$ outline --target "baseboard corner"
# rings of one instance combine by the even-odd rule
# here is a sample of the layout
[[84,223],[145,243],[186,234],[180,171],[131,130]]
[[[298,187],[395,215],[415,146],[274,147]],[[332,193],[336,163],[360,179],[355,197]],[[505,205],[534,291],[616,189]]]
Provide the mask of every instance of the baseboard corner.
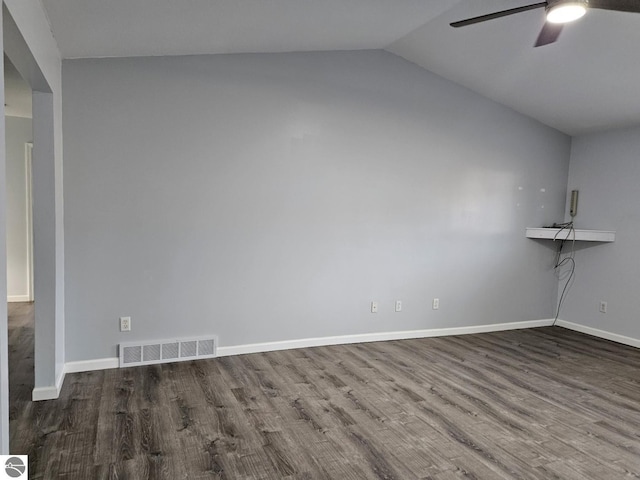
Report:
[[52,400],[59,398],[62,387],[65,378],[66,372],[64,368],[56,380],[55,385],[42,387],[35,387],[32,392],[32,401],[35,402],[37,401]]
[[596,337],[637,348],[640,348],[640,339],[630,337],[583,325],[559,319],[555,324],[558,326],[590,335]]

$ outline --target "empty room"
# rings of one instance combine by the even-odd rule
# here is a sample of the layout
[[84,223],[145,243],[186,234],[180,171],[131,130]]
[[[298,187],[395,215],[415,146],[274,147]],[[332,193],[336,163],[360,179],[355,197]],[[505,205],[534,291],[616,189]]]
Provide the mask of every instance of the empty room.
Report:
[[0,345],[0,476],[40,479],[615,479],[640,477],[640,283],[638,189],[640,182],[640,63],[640,2],[633,0],[482,0],[275,0],[153,1],[3,0],[4,114],[1,187],[6,299]]

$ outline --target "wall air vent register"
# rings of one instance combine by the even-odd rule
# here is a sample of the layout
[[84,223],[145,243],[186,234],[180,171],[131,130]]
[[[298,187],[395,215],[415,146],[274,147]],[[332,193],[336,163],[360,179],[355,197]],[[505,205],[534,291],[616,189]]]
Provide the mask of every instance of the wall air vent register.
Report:
[[178,339],[123,343],[119,344],[119,364],[121,368],[124,367],[165,363],[216,357],[217,345],[217,337],[203,337],[201,338]]

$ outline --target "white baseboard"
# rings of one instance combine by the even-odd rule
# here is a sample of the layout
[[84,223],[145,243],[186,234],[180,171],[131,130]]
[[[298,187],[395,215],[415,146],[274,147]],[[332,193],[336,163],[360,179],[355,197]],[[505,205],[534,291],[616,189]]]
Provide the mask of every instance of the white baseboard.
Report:
[[11,303],[16,302],[30,302],[32,301],[31,297],[27,294],[28,295],[11,295],[7,296],[7,302]]
[[558,319],[556,325],[590,335],[608,340],[638,348],[640,348],[640,339],[629,337],[582,325]]
[[119,357],[114,357],[112,358],[106,358],[82,361],[69,362],[65,364],[65,373],[73,373],[119,368]]
[[114,368],[118,368],[119,364],[119,360],[116,356],[115,358],[107,358],[83,361],[69,362],[65,364],[63,370],[57,380],[55,386],[41,387],[34,388],[32,392],[32,401],[50,400],[58,398],[66,375],[67,373],[71,373],[100,370]]
[[66,368],[64,368],[58,377],[54,386],[38,387],[34,388],[32,392],[32,401],[52,400],[58,398],[65,378]]
[[51,400],[58,398],[60,393],[60,389],[54,386],[50,387],[37,387],[33,389],[32,394],[32,401],[36,401]]
[[[221,357],[225,356],[312,347],[395,340],[471,334],[483,333],[548,326],[553,325],[554,319],[537,320],[462,327],[374,333],[311,338],[220,347],[217,348],[217,356]],[[58,398],[66,373],[72,373],[119,368],[119,357],[110,357],[99,359],[70,362],[66,363],[63,370],[57,380],[55,386],[34,388],[32,395],[32,401],[48,400]],[[634,347],[640,348],[640,340],[559,319],[555,325]]]
[[[549,326],[553,323],[553,319],[538,320],[474,326],[375,333],[311,338],[220,347],[217,348],[217,357],[225,356],[312,347],[395,340],[482,333]],[[63,371],[55,386],[34,388],[32,396],[33,401],[54,399],[58,398],[65,374],[116,368],[119,368],[119,357],[110,357],[99,359],[70,362],[66,363]]]
[[406,339],[470,334],[549,326],[553,323],[553,319],[538,320],[474,326],[418,330],[361,334],[340,336],[322,337],[283,341],[222,347],[218,347],[217,356],[226,356],[301,348],[371,342]]

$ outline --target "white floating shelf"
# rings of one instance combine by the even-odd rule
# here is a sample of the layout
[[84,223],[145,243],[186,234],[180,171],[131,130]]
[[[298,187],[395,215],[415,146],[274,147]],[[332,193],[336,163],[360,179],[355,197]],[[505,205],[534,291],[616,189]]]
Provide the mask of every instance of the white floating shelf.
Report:
[[[526,238],[558,240],[567,240],[572,241],[574,237],[573,233],[570,233],[568,229],[552,228],[527,228],[526,229]],[[605,242],[615,242],[615,231],[589,230],[579,229],[575,229],[575,240],[578,241]]]

